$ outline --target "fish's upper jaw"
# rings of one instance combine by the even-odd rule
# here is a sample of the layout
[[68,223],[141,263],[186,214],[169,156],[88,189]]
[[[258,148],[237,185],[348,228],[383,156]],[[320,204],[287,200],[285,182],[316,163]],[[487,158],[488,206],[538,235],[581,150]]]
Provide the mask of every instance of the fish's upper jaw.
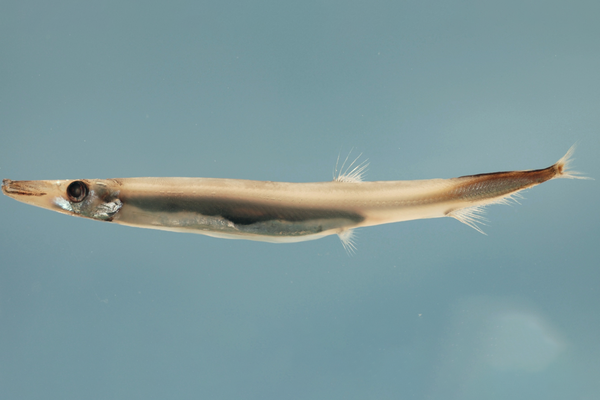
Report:
[[44,185],[40,185],[38,181],[13,181],[9,179],[3,179],[2,185],[2,189],[3,193],[11,197],[20,196],[43,196],[47,194],[44,190]]
[[1,189],[2,187],[2,192],[7,195],[8,195],[9,191],[10,191],[9,187],[12,183],[13,181],[9,179],[3,179]]
[[63,191],[61,181],[47,181],[43,180],[21,181],[13,181],[5,178],[2,182],[2,191],[6,196],[23,203],[52,210],[59,211],[57,206],[53,202],[54,198],[61,196]]

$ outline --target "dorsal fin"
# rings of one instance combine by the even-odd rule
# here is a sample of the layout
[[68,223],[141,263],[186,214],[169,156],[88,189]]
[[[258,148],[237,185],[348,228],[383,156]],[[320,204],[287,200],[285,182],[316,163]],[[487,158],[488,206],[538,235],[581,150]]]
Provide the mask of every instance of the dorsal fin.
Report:
[[352,150],[345,159],[338,171],[339,158],[339,154],[335,165],[333,180],[338,182],[342,182],[355,183],[362,182],[367,168],[369,165],[368,158],[357,164],[357,162],[363,153],[359,154],[345,169],[345,165],[348,160]]

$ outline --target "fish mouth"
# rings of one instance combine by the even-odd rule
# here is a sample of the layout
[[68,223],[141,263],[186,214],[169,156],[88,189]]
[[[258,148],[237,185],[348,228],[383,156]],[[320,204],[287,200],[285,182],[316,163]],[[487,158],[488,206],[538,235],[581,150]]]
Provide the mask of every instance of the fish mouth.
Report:
[[13,181],[9,179],[3,179],[2,184],[2,191],[6,196],[23,203],[47,209],[55,210],[57,208],[53,200],[57,197],[61,197],[61,181],[46,181],[42,180],[34,181]]
[[14,198],[18,196],[45,196],[47,193],[43,187],[41,187],[46,185],[40,185],[40,181],[13,181],[9,179],[3,179],[2,184],[2,192],[6,195]]

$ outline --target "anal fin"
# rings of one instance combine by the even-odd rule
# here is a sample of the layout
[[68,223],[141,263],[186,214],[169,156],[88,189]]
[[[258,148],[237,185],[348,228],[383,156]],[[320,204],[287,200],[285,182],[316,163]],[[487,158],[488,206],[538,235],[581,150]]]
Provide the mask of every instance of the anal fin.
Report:
[[346,252],[351,256],[356,252],[356,247],[355,240],[356,238],[354,229],[346,229],[338,233],[338,235]]

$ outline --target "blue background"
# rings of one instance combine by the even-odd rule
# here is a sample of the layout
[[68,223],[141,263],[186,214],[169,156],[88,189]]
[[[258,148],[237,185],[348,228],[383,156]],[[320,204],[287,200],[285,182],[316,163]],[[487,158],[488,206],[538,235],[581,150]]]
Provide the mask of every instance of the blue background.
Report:
[[[521,205],[489,207],[487,237],[452,219],[414,221],[359,230],[356,255],[348,257],[336,236],[298,244],[267,244],[131,228],[68,217],[0,197],[0,399],[589,399],[600,398],[600,226],[598,181],[556,180],[527,191]],[[577,141],[576,169],[600,178],[600,4],[596,1],[271,1],[102,1],[4,1],[0,15],[0,177],[18,180],[131,177],[140,176],[198,176],[300,182],[330,180],[336,157],[352,149],[371,161],[367,180],[446,178],[493,171],[543,168],[556,161]]]

